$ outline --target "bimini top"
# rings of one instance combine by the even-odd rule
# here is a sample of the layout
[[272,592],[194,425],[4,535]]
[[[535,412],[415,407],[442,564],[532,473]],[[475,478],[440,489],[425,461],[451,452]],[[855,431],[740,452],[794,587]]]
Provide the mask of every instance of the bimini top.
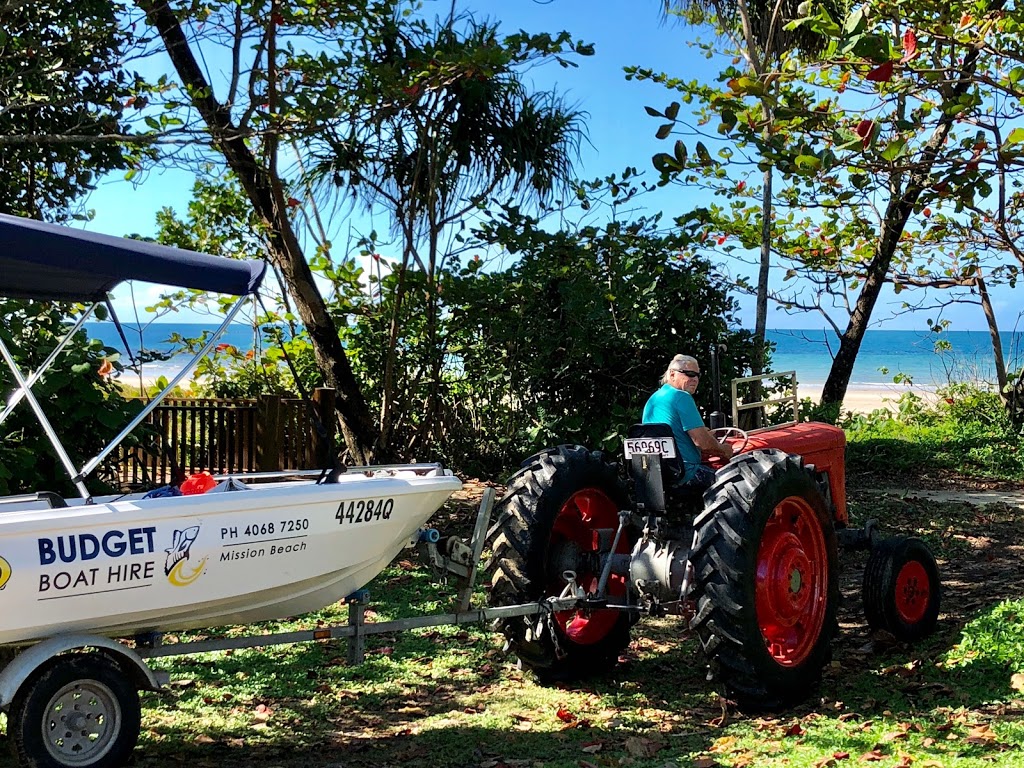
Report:
[[125,280],[139,280],[175,287],[229,294],[239,296],[257,292],[267,266],[263,261],[227,259],[151,243],[78,230],[30,219],[0,214],[0,297],[69,301],[102,301],[114,286]]

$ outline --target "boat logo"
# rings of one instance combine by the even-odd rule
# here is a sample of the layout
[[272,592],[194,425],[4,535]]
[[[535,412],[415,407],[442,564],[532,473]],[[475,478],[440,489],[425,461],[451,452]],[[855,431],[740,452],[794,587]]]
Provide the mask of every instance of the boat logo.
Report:
[[188,569],[186,564],[190,558],[190,551],[199,534],[200,526],[194,526],[186,529],[174,531],[171,547],[165,550],[167,554],[165,562],[165,574],[172,585],[179,587],[188,586],[197,580],[202,574],[208,559],[204,557],[194,568]]
[[12,575],[12,569],[8,561],[0,555],[0,590],[4,590]]

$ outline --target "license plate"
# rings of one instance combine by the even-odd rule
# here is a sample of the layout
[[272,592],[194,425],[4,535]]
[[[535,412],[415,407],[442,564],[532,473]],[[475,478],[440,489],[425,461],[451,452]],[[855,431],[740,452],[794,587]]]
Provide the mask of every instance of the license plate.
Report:
[[634,453],[639,454],[653,454],[668,458],[673,458],[677,456],[674,439],[667,437],[663,438],[627,438],[623,442],[625,458],[630,459]]

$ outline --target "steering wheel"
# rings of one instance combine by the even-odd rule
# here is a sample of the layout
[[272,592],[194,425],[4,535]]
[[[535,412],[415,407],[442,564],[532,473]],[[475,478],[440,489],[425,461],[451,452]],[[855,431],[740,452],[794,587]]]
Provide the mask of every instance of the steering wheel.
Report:
[[737,427],[722,427],[711,430],[713,436],[717,439],[719,443],[725,443],[731,436],[742,441],[738,447],[733,445],[734,453],[740,453],[746,448],[749,442],[749,436],[747,432]]

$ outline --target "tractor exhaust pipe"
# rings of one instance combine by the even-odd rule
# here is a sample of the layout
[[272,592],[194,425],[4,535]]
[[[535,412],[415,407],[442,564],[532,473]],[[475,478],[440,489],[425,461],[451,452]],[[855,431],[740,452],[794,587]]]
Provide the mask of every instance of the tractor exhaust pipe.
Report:
[[709,416],[709,427],[712,429],[719,429],[728,426],[728,419],[725,413],[721,409],[721,375],[719,359],[719,345],[717,342],[710,345],[710,364],[712,381],[713,411]]

